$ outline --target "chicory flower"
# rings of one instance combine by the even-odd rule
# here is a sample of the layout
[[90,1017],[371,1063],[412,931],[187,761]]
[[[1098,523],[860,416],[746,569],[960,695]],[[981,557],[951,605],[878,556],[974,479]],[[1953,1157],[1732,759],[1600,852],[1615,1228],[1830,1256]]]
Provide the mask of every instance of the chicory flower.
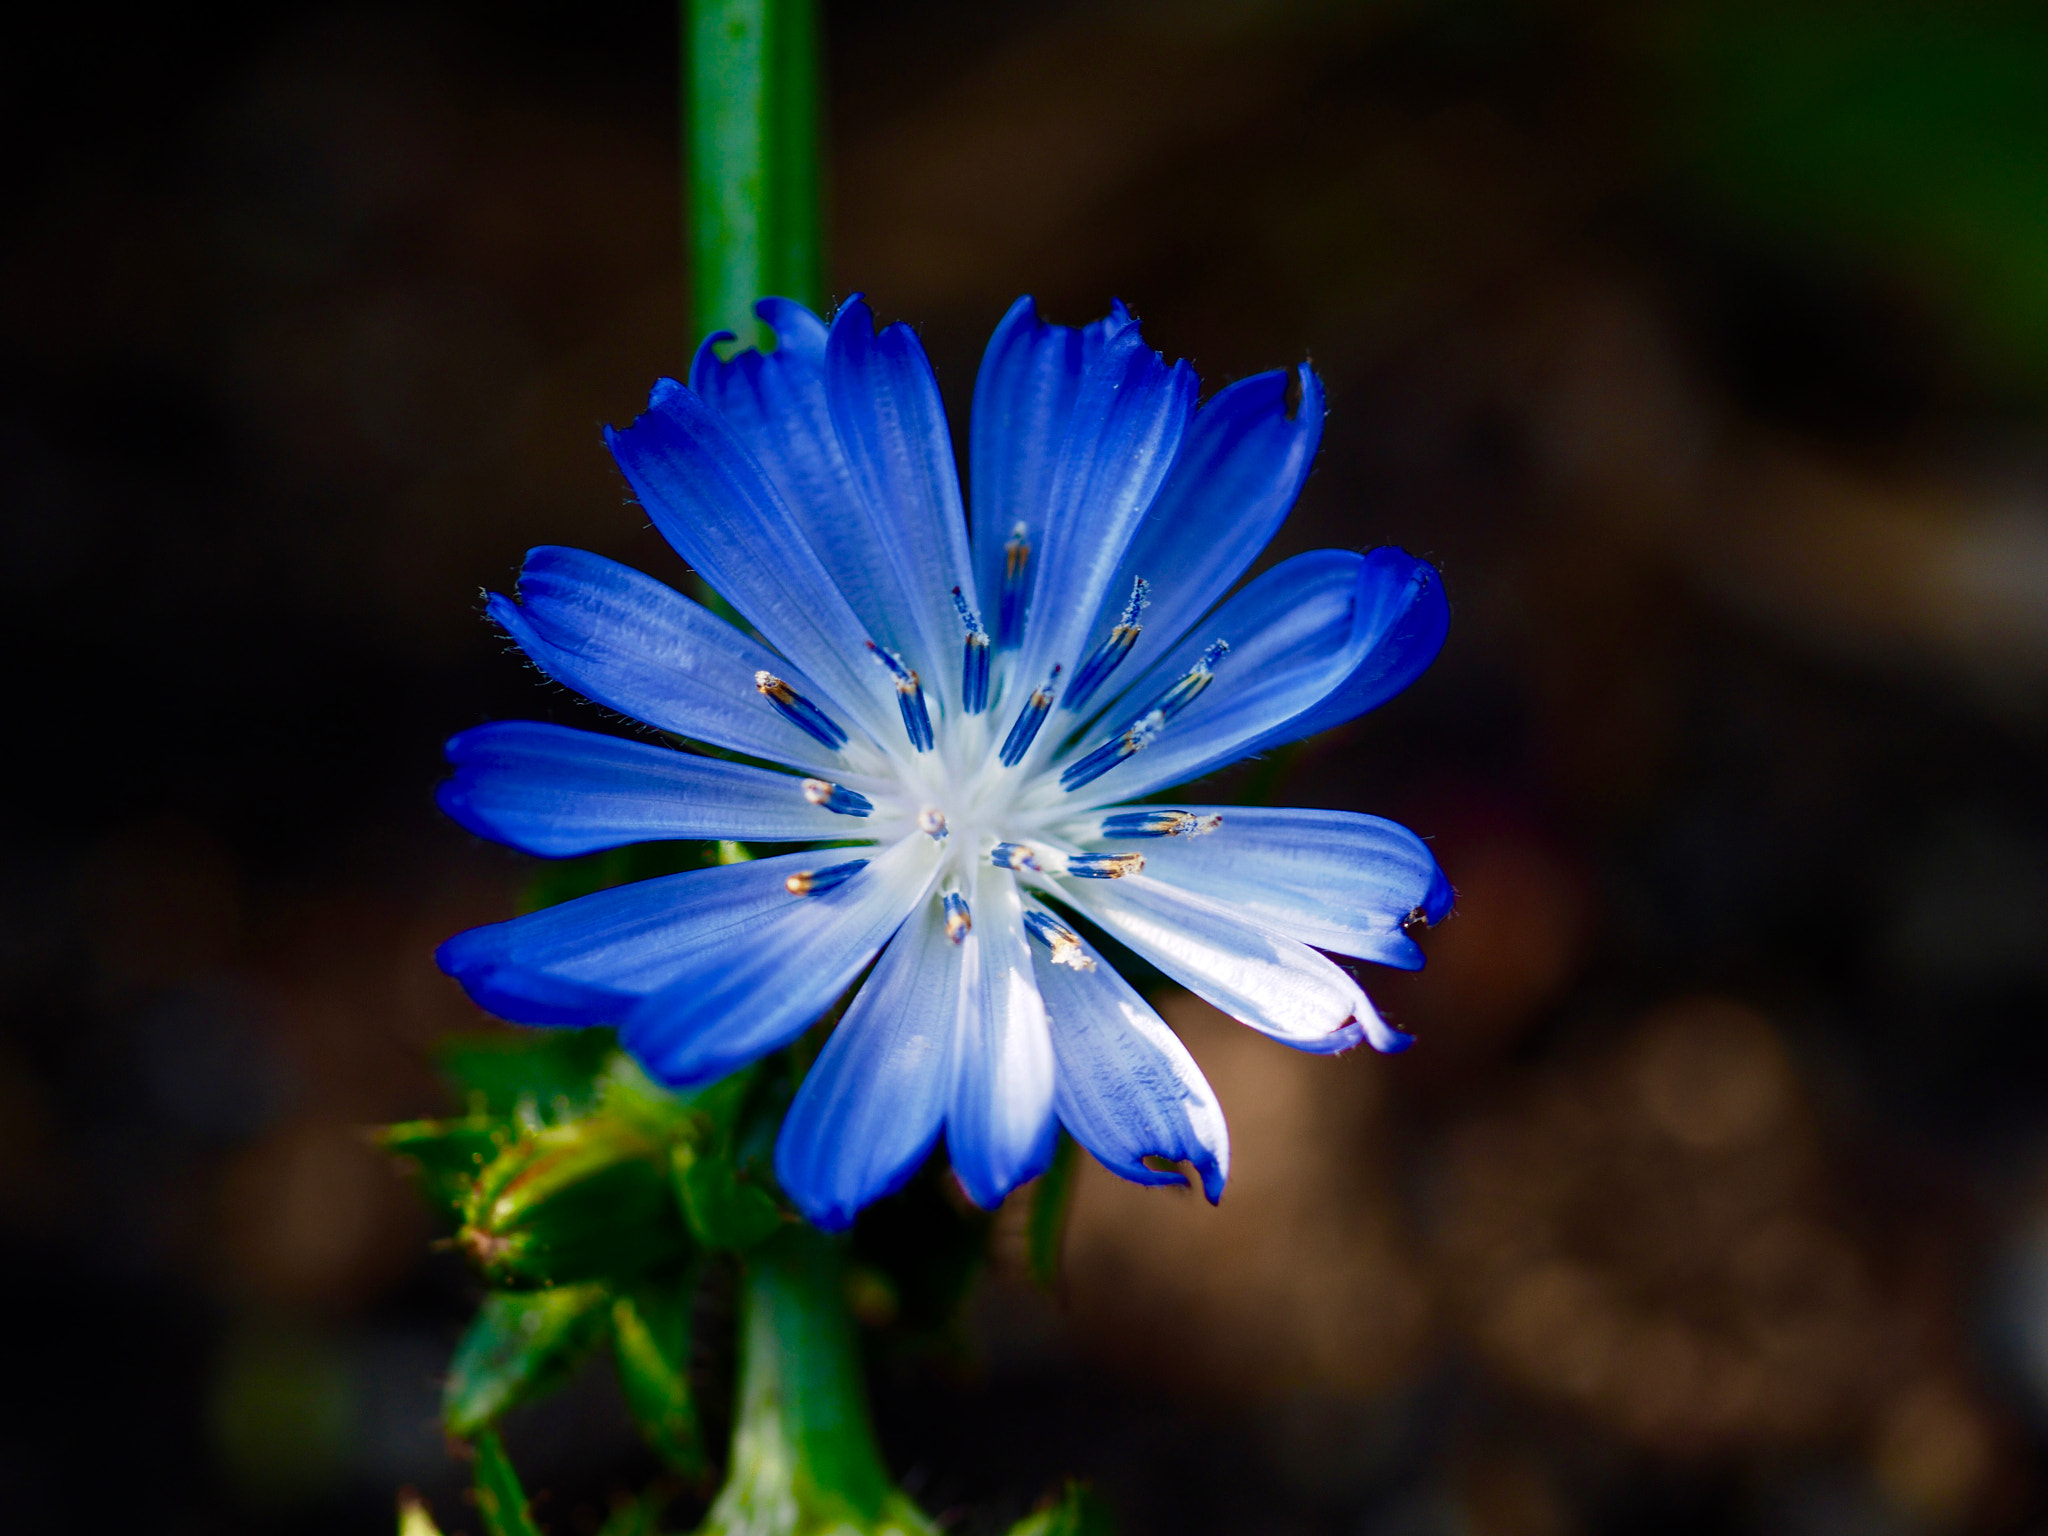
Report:
[[1246,1025],[1307,1052],[1407,1045],[1329,952],[1405,969],[1423,963],[1409,930],[1446,914],[1452,891],[1423,842],[1392,822],[1355,813],[1160,802],[1161,792],[1368,711],[1414,681],[1442,647],[1448,611],[1436,571],[1398,548],[1304,553],[1231,591],[1293,506],[1321,439],[1323,388],[1307,365],[1239,380],[1200,406],[1189,366],[1167,366],[1123,307],[1082,330],[1046,324],[1022,298],[995,330],[974,391],[970,534],[937,383],[916,335],[900,323],[879,331],[858,297],[827,323],[792,301],[760,302],[778,347],[721,360],[707,339],[685,385],[664,379],[633,426],[606,434],[620,468],[659,531],[752,627],[748,634],[650,577],[589,553],[549,546],[529,552],[515,599],[493,595],[488,611],[543,672],[592,700],[709,752],[538,723],[494,723],[455,736],[441,806],[471,831],[544,857],[567,857],[658,838],[833,845],[628,884],[450,939],[437,958],[483,1008],[524,1024],[620,1026],[622,1043],[654,1077],[678,1087],[706,1083],[796,1039],[873,965],[802,1084],[779,1135],[776,1173],[805,1215],[831,1229],[906,1181],[943,1135],[959,1183],[985,1207],[1045,1169],[1061,1123],[1109,1169],[1144,1184],[1181,1182],[1146,1159],[1191,1163],[1213,1202],[1228,1175],[1228,1138],[1215,1095],[1174,1033],[1090,943],[1075,913]]

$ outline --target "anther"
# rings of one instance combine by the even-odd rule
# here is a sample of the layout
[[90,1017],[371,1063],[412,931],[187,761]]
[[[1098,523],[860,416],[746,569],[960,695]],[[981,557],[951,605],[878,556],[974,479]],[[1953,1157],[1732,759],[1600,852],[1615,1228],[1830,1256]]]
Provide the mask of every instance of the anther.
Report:
[[1045,685],[1034,690],[1005,740],[999,757],[1003,765],[1013,767],[1021,761],[1031,746],[1053,703],[1052,689],[1062,669],[1055,665]]
[[965,897],[955,889],[945,892],[942,899],[946,937],[956,945],[962,943],[972,928],[971,912]]
[[921,753],[931,750],[934,744],[933,729],[918,674],[904,664],[901,658],[871,641],[867,642],[868,648],[895,679],[899,705],[907,735],[914,750]]
[[1188,707],[1213,681],[1215,663],[1231,649],[1226,640],[1218,639],[1205,650],[1185,675],[1163,693],[1152,708],[1160,712],[1163,720],[1170,720]]
[[1204,835],[1217,829],[1222,823],[1221,813],[1199,816],[1184,810],[1157,809],[1120,812],[1107,815],[1101,819],[1099,835],[1108,839],[1144,838]]
[[857,859],[815,871],[799,871],[787,876],[784,882],[786,890],[793,896],[805,896],[820,895],[845,883],[866,866],[867,859]]
[[1068,855],[1066,873],[1083,878],[1116,879],[1141,873],[1146,861],[1141,853],[1129,852],[1117,854],[1100,853]]
[[996,645],[1003,650],[1013,649],[1020,643],[1023,624],[1027,577],[1031,552],[1026,522],[1018,521],[1004,545],[1005,566],[998,608]]
[[1063,707],[1070,711],[1080,711],[1133,648],[1142,631],[1137,617],[1149,603],[1149,584],[1140,576],[1135,579],[1132,593],[1119,622],[1110,633],[1083,662],[1068,686],[1062,701]]
[[948,835],[947,819],[943,811],[935,807],[927,807],[920,811],[917,818],[918,829],[936,841],[944,840]]
[[1124,730],[1066,769],[1061,776],[1062,787],[1070,791],[1084,786],[1151,743],[1164,726],[1165,716],[1161,708],[1155,707]]
[[862,794],[824,780],[809,778],[802,781],[802,793],[809,803],[839,814],[857,817],[868,817],[873,809],[872,802]]
[[756,688],[786,718],[827,747],[836,750],[844,745],[848,739],[846,732],[814,704],[791,688],[787,682],[764,670],[755,673]]
[[962,698],[964,713],[977,714],[986,710],[988,699],[989,667],[989,637],[982,627],[980,616],[969,607],[960,588],[955,586],[951,594],[965,630],[963,657]]
[[1047,947],[1053,964],[1069,966],[1079,972],[1095,969],[1095,960],[1086,953],[1077,934],[1043,912],[1032,910],[1023,914],[1027,931]]
[[1045,872],[1039,850],[1028,844],[1004,842],[997,844],[990,852],[991,862],[997,867],[1020,871]]

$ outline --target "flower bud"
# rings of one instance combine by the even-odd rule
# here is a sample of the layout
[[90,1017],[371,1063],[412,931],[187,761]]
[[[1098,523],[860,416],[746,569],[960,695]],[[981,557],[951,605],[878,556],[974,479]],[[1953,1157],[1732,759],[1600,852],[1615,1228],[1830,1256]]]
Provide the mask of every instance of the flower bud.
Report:
[[501,1153],[483,1171],[466,1201],[457,1241],[490,1285],[508,1288],[526,1288],[634,1273],[683,1255],[689,1242],[670,1186],[668,1148],[642,1130],[612,1118],[599,1116],[531,1132]]

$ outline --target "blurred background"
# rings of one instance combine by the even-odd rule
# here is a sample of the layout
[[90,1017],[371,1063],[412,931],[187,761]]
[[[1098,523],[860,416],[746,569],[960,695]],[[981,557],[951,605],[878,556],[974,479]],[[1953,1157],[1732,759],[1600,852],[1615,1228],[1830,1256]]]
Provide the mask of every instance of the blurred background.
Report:
[[[1121,294],[1208,385],[1312,356],[1332,404],[1320,467],[1274,551],[1395,542],[1438,562],[1455,611],[1443,660],[1391,707],[1256,769],[1262,796],[1394,815],[1431,837],[1460,894],[1423,974],[1370,981],[1421,1043],[1405,1058],[1293,1056],[1181,996],[1161,1001],[1219,1087],[1236,1148],[1225,1205],[1086,1178],[1056,1300],[1020,1279],[1013,1212],[955,1350],[876,1353],[883,1439],[914,1494],[968,1533],[996,1529],[1069,1471],[1096,1479],[1133,1535],[1555,1536],[1632,1531],[1859,1536],[2048,1531],[2048,14],[2023,4],[1518,0],[1105,4],[849,0],[828,6],[834,283],[921,327],[960,429],[985,334],[1018,292],[1077,324]],[[483,1021],[430,963],[438,939],[512,910],[531,867],[440,822],[428,799],[446,734],[490,717],[591,718],[485,628],[478,589],[508,586],[529,544],[578,543],[681,581],[598,439],[683,367],[673,11],[661,4],[340,4],[46,9],[0,53],[8,192],[0,255],[0,497],[16,805],[0,853],[0,1276],[9,1335],[0,1405],[0,1521],[9,1531],[332,1532],[385,1529],[394,1485],[419,1485],[451,1529],[475,1524],[434,1424],[438,1378],[475,1290],[359,1127],[445,1107],[428,1048]],[[554,1536],[593,1530],[610,1491],[648,1471],[602,1369],[510,1429]]]

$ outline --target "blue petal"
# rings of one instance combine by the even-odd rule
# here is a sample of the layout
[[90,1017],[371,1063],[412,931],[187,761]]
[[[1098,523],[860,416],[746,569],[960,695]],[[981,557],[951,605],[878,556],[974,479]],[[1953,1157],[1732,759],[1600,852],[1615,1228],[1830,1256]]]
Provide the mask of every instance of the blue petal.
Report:
[[1055,1071],[1051,1040],[1023,923],[1023,907],[1013,874],[981,865],[969,895],[974,926],[961,947],[963,987],[946,1129],[949,1159],[962,1188],[981,1207],[994,1209],[1012,1190],[1045,1170],[1055,1150],[1057,1127],[1054,1105]]
[[889,640],[921,673],[927,686],[957,711],[960,705],[960,658],[964,631],[951,594],[958,588],[970,609],[979,606],[950,433],[932,367],[916,334],[899,321],[877,334],[869,307],[856,295],[835,314],[826,348],[825,371],[831,417],[874,529],[869,564],[890,581]]
[[1212,833],[1147,839],[1140,845],[1097,838],[1100,817],[1091,819],[1081,836],[1090,848],[1143,848],[1145,876],[1235,907],[1259,923],[1316,947],[1412,971],[1423,966],[1422,952],[1401,926],[1418,907],[1432,924],[1448,912],[1451,887],[1425,843],[1411,831],[1385,819],[1353,812],[1226,806],[1188,806],[1188,812],[1219,822]]
[[762,299],[754,310],[777,333],[778,348],[767,356],[749,348],[721,362],[714,344],[729,337],[724,332],[706,339],[692,364],[690,387],[721,414],[767,474],[826,571],[875,641],[901,652],[918,639],[897,568],[891,561],[872,509],[841,443],[827,395],[827,327],[815,314],[792,300]]
[[1136,530],[1169,473],[1195,410],[1198,382],[1185,360],[1168,368],[1133,323],[1113,334],[1086,373],[1056,459],[1043,540],[1035,540],[1025,634],[1016,673],[1020,681],[1034,683],[1059,664],[1070,676],[1078,664],[1090,628]]
[[817,862],[817,854],[798,853],[652,879],[599,892],[510,920],[469,930],[446,941],[435,954],[441,970],[456,978],[479,1006],[501,1017],[528,1024],[583,1025],[621,1022],[639,998],[666,985],[692,963],[704,949],[738,929],[754,926],[790,901],[784,882],[788,875]]
[[938,902],[926,900],[893,939],[805,1077],[783,1123],[775,1153],[777,1179],[811,1222],[831,1232],[846,1228],[861,1208],[901,1187],[918,1168],[937,1140],[943,1122],[960,989],[960,958],[946,936]]
[[866,629],[828,575],[786,503],[725,420],[689,389],[670,379],[656,384],[647,409],[629,429],[606,428],[606,439],[629,483],[662,534],[775,648],[800,666],[827,696],[815,702],[854,712],[878,741],[897,716],[894,687],[868,653]]
[[649,576],[593,553],[545,546],[530,551],[520,578],[518,602],[493,594],[486,610],[544,673],[601,704],[677,735],[834,778],[851,764],[872,770],[881,760],[859,737],[836,754],[789,721],[758,692],[754,678],[763,669],[781,677],[802,695],[823,700],[823,691],[793,666],[706,609]]
[[[825,1012],[883,946],[927,891],[941,855],[937,842],[915,835],[882,852],[854,877],[823,893],[786,897],[780,907],[766,911],[731,942],[701,949],[666,985],[637,1004],[626,1020],[621,1042],[659,1081],[689,1087],[716,1079],[791,1041]],[[832,861],[834,853],[811,854],[814,864]]]
[[1108,317],[1081,329],[1049,324],[1039,318],[1033,298],[1024,295],[1013,304],[991,336],[977,378],[970,425],[970,464],[973,504],[973,558],[981,600],[986,611],[997,603],[1005,560],[1004,545],[1016,523],[1023,521],[1036,539],[1043,534],[1060,449],[1088,366],[1097,359],[1110,334],[1132,322],[1129,312],[1119,300]]
[[459,771],[437,788],[436,801],[451,818],[476,834],[546,857],[568,857],[642,841],[717,838],[778,841],[822,840],[860,835],[861,821],[807,802],[799,778],[644,743],[537,722],[498,722],[461,733],[447,742],[447,758]]
[[1227,640],[1230,651],[1214,664],[1215,680],[1148,745],[1104,773],[1074,796],[1078,807],[1143,796],[1341,722],[1384,702],[1419,676],[1440,651],[1449,618],[1440,580],[1429,564],[1390,546],[1362,555],[1330,550],[1308,552],[1267,571],[1239,591],[1149,672],[1110,713],[1078,736],[1061,761],[1076,761],[1128,725],[1195,664],[1213,640]]
[[1228,1138],[1221,1107],[1197,1064],[1175,1034],[1114,969],[1084,939],[1081,950],[1096,964],[1087,970],[1052,964],[1046,956],[1034,954],[1038,981],[1046,1002],[1057,1065],[1056,1109],[1061,1122],[1106,1168],[1142,1185],[1183,1184],[1180,1174],[1153,1170],[1142,1161],[1148,1155],[1194,1164],[1210,1202],[1219,1201],[1229,1170]]
[[[1291,375],[1284,370],[1260,374],[1229,385],[1202,406],[1187,434],[1168,480],[1152,503],[1108,589],[1089,635],[1093,642],[1116,623],[1136,577],[1148,582],[1150,603],[1141,616],[1142,631],[1110,689],[1095,701],[1098,705],[1116,695],[1187,632],[1247,570],[1288,516],[1314,463],[1326,416],[1321,381],[1306,363]],[[1301,388],[1293,414],[1286,407],[1291,381]]]
[[1176,981],[1241,1022],[1300,1050],[1323,1053],[1347,1050],[1367,1038],[1379,1050],[1403,1049],[1410,1038],[1383,1022],[1354,980],[1330,959],[1298,941],[1256,923],[1227,905],[1139,875],[1115,880],[1073,880],[1058,890],[1061,897]]

